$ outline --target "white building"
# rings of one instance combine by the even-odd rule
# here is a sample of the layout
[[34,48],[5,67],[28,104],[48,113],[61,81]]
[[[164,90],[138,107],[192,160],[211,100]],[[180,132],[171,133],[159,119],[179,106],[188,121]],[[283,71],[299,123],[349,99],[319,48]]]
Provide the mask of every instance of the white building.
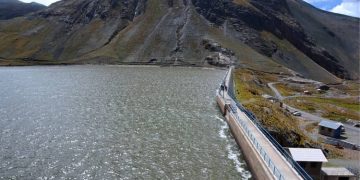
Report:
[[322,163],[326,162],[328,161],[321,149],[305,148],[289,148],[289,151],[294,160],[299,163],[300,166],[303,167],[306,172],[315,180],[319,180],[320,178]]

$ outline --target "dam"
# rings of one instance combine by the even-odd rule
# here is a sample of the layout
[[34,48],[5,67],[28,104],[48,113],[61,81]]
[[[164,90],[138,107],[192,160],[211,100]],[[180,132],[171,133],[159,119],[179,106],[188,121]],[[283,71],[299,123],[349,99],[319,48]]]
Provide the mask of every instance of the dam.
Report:
[[226,72],[225,70],[193,68],[101,66],[82,65],[78,66],[0,67],[0,179],[193,179],[248,179],[252,177],[248,167],[214,99],[216,91]]
[[226,120],[230,127],[231,131],[243,153],[250,170],[252,171],[255,179],[268,179],[285,180],[290,179],[294,180],[296,179],[313,180],[309,175],[271,135],[261,124],[254,114],[243,107],[240,102],[238,102],[235,96],[234,83],[232,77],[232,73],[235,68],[231,66],[217,92],[216,100]]

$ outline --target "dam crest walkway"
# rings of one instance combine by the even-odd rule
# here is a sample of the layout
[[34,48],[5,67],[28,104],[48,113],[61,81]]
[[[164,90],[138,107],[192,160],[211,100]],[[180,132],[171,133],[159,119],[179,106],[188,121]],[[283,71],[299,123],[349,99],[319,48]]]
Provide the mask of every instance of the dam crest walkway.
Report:
[[236,99],[234,95],[232,73],[234,67],[231,67],[226,76],[223,83],[217,93],[217,101],[229,125],[236,140],[240,146],[252,172],[256,179],[270,179],[289,180],[304,179],[308,180],[312,179],[292,158],[286,150],[279,144],[276,141],[261,125],[254,115],[243,107]]

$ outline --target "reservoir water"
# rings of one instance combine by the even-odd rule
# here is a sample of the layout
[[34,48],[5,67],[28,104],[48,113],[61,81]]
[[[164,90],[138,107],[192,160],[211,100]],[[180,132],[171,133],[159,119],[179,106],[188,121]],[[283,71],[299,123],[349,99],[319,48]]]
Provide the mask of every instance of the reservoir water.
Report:
[[45,66],[41,67],[0,67],[0,179],[164,179],[247,179],[251,177],[235,141],[231,136],[229,130],[220,113],[214,98],[215,92],[226,72],[222,70],[193,68],[176,68],[116,66]]

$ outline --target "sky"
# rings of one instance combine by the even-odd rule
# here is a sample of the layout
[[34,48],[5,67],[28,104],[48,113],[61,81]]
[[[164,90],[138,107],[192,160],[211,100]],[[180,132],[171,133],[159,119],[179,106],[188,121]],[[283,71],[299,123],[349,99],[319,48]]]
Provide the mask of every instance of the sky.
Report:
[[356,17],[360,17],[360,0],[304,0],[307,2],[321,9],[332,12],[340,14],[343,14]]
[[[360,0],[303,0],[321,9],[332,12],[356,17],[360,17]],[[54,2],[59,1],[57,0],[22,0],[20,1],[29,2],[37,2],[45,5],[49,5]]]
[[21,1],[29,3],[30,2],[35,2],[46,5],[46,6],[50,5],[50,4],[55,2],[59,0],[19,0]]

